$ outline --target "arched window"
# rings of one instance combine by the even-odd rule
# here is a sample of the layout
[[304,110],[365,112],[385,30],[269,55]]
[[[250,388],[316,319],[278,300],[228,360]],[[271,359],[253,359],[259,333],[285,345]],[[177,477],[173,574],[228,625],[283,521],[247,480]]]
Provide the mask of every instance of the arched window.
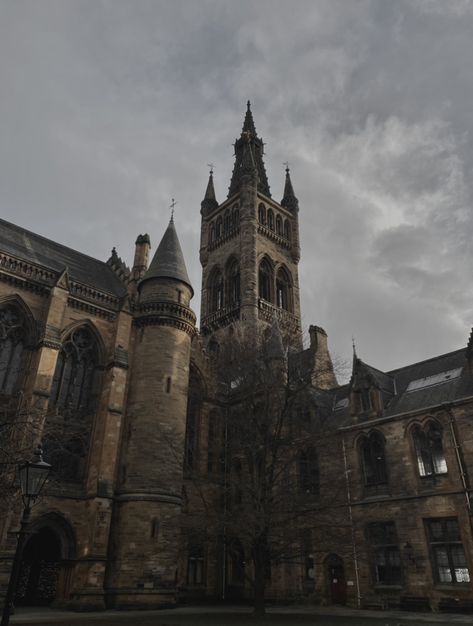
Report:
[[186,424],[185,446],[184,457],[184,467],[186,471],[190,471],[196,468],[197,462],[198,433],[199,429],[201,407],[203,394],[200,380],[195,371],[191,369],[189,381]]
[[17,389],[19,376],[23,368],[25,353],[25,346],[27,339],[26,321],[21,313],[15,305],[11,304],[6,304],[0,310],[0,393],[7,394],[11,394]]
[[232,225],[233,230],[237,230],[239,225],[239,209],[237,204],[233,208],[232,217],[233,227]]
[[232,259],[227,263],[226,274],[227,296],[227,306],[233,307],[239,303],[240,299],[240,270],[238,261],[236,259]]
[[228,235],[231,230],[231,215],[229,210],[227,210],[224,215],[223,226],[224,235]]
[[268,302],[272,302],[272,295],[273,287],[272,289],[273,276],[272,269],[267,259],[263,259],[260,264],[259,269],[259,297],[264,300]]
[[440,426],[437,422],[429,422],[425,428],[421,430],[420,426],[416,426],[413,431],[413,436],[416,455],[419,474],[422,477],[446,474],[448,470],[443,449],[442,436],[442,430]]
[[282,220],[280,216],[281,215],[277,215],[276,218],[276,233],[281,236],[283,231]]
[[363,472],[365,485],[369,486],[374,485],[378,485],[387,483],[387,478],[384,443],[383,437],[378,432],[372,432],[369,436],[363,439],[360,445],[361,461]]
[[277,307],[290,311],[292,309],[291,300],[291,283],[290,278],[288,272],[284,268],[280,268],[277,275],[276,284]]
[[98,392],[98,375],[99,357],[96,337],[88,327],[80,327],[73,330],[63,345],[58,357],[51,390],[51,404],[62,413],[65,418],[74,417],[91,416],[95,410]]
[[215,231],[216,239],[218,240],[222,235],[222,218],[221,216],[217,218],[216,223]]
[[259,223],[265,225],[266,223],[266,210],[264,204],[260,203],[258,209],[258,215]]
[[223,308],[223,277],[220,271],[217,269],[212,272],[210,277],[208,286],[209,298],[209,312],[214,312],[219,310]]
[[291,227],[289,222],[290,221],[286,219],[284,222],[284,237],[289,241],[291,241]]
[[215,241],[215,227],[213,223],[210,225],[210,229],[209,240],[210,244],[213,244]]
[[273,209],[268,209],[267,216],[267,223],[268,227],[270,230],[274,230],[274,214],[272,210]]
[[317,454],[314,448],[307,448],[309,449],[299,452],[299,486],[301,492],[316,495],[318,495],[320,490],[320,480],[318,459]]
[[65,441],[58,434],[53,432],[43,438],[43,452],[45,457],[52,467],[51,472],[53,479],[64,480],[74,482],[80,481],[84,476],[88,447],[89,432],[85,432],[73,434],[71,438]]

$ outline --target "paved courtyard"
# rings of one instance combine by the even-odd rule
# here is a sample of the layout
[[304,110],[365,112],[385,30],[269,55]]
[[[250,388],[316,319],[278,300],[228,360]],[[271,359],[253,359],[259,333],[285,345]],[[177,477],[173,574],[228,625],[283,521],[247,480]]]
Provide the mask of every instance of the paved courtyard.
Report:
[[65,626],[78,626],[82,624],[96,624],[102,626],[117,626],[129,624],[136,626],[264,626],[269,624],[277,626],[295,626],[299,625],[326,626],[450,626],[456,624],[469,624],[473,622],[472,616],[428,614],[415,614],[393,611],[359,611],[341,608],[297,607],[284,607],[270,608],[265,618],[254,618],[247,607],[209,607],[184,607],[172,610],[139,612],[135,611],[124,612],[112,611],[97,613],[75,613],[42,609],[20,609],[11,619],[11,626],[23,624],[30,626],[50,625]]

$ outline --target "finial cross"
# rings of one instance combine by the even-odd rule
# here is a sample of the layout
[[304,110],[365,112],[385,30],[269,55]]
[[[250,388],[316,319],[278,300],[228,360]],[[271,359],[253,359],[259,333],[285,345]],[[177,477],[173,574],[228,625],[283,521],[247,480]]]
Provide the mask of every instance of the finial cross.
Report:
[[171,221],[175,220],[174,219],[174,210],[177,203],[174,198],[172,198],[170,206],[171,212]]
[[284,162],[283,163],[284,167],[285,166],[287,174],[289,171],[289,163],[290,162],[286,161]]
[[213,172],[215,168],[215,165],[213,163],[210,163],[206,165],[210,168],[210,175],[213,175]]

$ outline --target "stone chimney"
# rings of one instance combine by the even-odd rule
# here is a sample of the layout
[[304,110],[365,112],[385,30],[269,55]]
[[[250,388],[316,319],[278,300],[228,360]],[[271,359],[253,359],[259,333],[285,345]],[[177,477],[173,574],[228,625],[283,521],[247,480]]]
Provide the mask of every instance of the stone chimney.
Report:
[[338,385],[336,377],[333,368],[331,357],[328,349],[327,336],[325,330],[312,324],[309,328],[310,344],[310,350],[313,356],[312,364],[311,381],[314,386],[323,389],[330,389]]
[[150,238],[148,234],[140,235],[137,238],[135,244],[135,252],[130,281],[130,293],[134,295],[137,291],[137,287],[138,283],[146,273],[148,267],[148,263],[150,248]]

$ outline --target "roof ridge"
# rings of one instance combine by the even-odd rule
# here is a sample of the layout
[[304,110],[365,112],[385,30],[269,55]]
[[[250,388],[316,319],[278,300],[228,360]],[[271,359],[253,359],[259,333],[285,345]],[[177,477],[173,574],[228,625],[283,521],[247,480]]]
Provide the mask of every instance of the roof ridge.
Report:
[[113,271],[107,263],[107,262],[80,251],[76,249],[53,240],[49,238],[29,230],[23,227],[8,221],[0,217],[0,223],[6,224],[10,227],[12,227],[19,231],[23,232],[34,237],[42,240],[48,242],[48,244],[65,249],[92,260],[102,264],[108,267],[113,274]]
[[449,352],[425,359],[421,361],[416,362],[391,370],[387,373],[390,375],[413,366],[419,365],[433,361],[438,360],[444,357],[450,356],[457,353],[463,352],[467,349],[464,347]]

